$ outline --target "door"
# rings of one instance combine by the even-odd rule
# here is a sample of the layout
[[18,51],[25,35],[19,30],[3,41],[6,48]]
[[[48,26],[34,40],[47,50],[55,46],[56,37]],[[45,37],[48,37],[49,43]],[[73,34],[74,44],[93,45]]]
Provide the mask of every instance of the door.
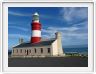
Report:
[[25,50],[26,57],[29,53],[28,50]]
[[29,53],[27,49],[27,51],[27,56]]

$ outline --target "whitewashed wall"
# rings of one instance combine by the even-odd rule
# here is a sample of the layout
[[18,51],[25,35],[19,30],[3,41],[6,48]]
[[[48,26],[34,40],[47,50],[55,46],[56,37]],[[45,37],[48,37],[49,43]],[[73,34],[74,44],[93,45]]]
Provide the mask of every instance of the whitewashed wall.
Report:
[[[47,46],[37,47],[29,47],[19,48],[13,48],[14,52],[14,54],[12,50],[12,55],[14,56],[50,56],[52,55],[52,50],[51,52],[52,48],[51,50],[51,45]],[[41,53],[41,48],[43,48],[43,53]],[[50,48],[50,53],[48,53],[48,48]],[[28,54],[28,55],[27,54],[27,49],[29,51]],[[35,52],[34,48],[35,49],[36,48],[36,54]],[[22,53],[20,52],[21,50],[22,48]],[[17,52],[18,49],[18,54]],[[25,52],[26,49],[26,54]],[[31,54],[30,52],[31,49]]]
[[52,44],[52,53],[54,56],[58,55],[58,49],[57,42],[57,38]]

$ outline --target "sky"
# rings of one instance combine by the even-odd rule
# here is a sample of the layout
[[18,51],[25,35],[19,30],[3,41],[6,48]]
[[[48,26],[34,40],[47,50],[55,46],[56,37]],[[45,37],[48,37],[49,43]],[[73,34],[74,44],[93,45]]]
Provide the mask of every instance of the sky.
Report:
[[42,38],[48,38],[46,39],[55,38],[55,33],[57,32],[61,32],[62,34],[62,43],[63,47],[74,47],[78,46],[83,47],[87,47],[88,43],[88,8],[86,7],[9,7],[8,10],[8,45],[9,49],[12,49],[12,47],[18,44],[19,44],[19,38],[21,38],[21,36],[24,40],[24,42],[26,42],[30,41],[31,35],[32,30],[31,32],[32,13],[33,15],[36,11],[39,14],[40,22],[42,26]]

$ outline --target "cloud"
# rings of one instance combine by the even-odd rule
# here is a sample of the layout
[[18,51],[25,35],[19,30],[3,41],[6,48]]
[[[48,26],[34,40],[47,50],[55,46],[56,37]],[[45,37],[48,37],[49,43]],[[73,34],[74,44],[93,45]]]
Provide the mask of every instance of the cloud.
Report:
[[[42,32],[47,33],[45,34],[55,35],[53,34],[59,31],[63,33],[61,34],[65,37],[66,36],[73,37],[74,36],[80,38],[78,37],[82,38],[82,37],[87,35],[87,30],[86,32],[82,32],[82,29],[77,27],[71,27],[67,28],[69,27],[65,28],[55,27],[49,27],[46,29],[42,29]],[[79,34],[78,32],[79,29]],[[47,36],[46,35],[46,37],[47,37]]]
[[27,32],[25,31],[29,31],[29,29],[23,27],[13,26],[8,26],[8,28],[16,29],[21,30]]
[[30,36],[28,35],[16,34],[10,34],[9,33],[8,38],[12,39],[16,38],[20,39],[19,38],[29,39]]
[[62,27],[64,28],[60,27],[48,27],[48,30],[52,30],[55,29],[55,31],[68,31],[70,32],[75,31],[80,29],[77,27]]
[[88,8],[86,7],[69,7],[67,8],[63,8],[61,11],[62,16],[63,14],[63,19],[69,23],[71,23],[77,21],[83,20],[88,18]]
[[83,28],[88,28],[88,21],[86,20],[87,21],[80,22],[76,24],[74,24],[71,26]]
[[[54,26],[56,27],[52,26],[45,29],[42,29],[42,33],[43,32],[45,36],[43,37],[50,38],[55,37],[55,33],[59,31],[60,32],[62,33],[62,41],[64,44],[62,45],[73,45],[71,44],[78,45],[87,44],[88,42],[88,29],[86,25],[88,25],[86,21],[78,24],[73,24],[72,26],[68,27],[58,27]],[[79,28],[79,25],[83,25],[81,26]]]
[[8,14],[16,16],[32,16],[32,14],[27,14],[21,13],[10,11],[8,11]]

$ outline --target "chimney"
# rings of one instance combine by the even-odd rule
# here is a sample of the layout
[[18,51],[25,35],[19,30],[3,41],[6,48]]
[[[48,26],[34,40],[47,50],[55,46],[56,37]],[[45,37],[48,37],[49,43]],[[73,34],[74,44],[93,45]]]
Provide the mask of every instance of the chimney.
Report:
[[19,44],[22,44],[24,40],[22,39],[24,38],[19,38]]
[[62,43],[61,36],[61,32],[56,32],[55,34],[56,36],[58,49],[58,55],[62,55],[63,53]]

